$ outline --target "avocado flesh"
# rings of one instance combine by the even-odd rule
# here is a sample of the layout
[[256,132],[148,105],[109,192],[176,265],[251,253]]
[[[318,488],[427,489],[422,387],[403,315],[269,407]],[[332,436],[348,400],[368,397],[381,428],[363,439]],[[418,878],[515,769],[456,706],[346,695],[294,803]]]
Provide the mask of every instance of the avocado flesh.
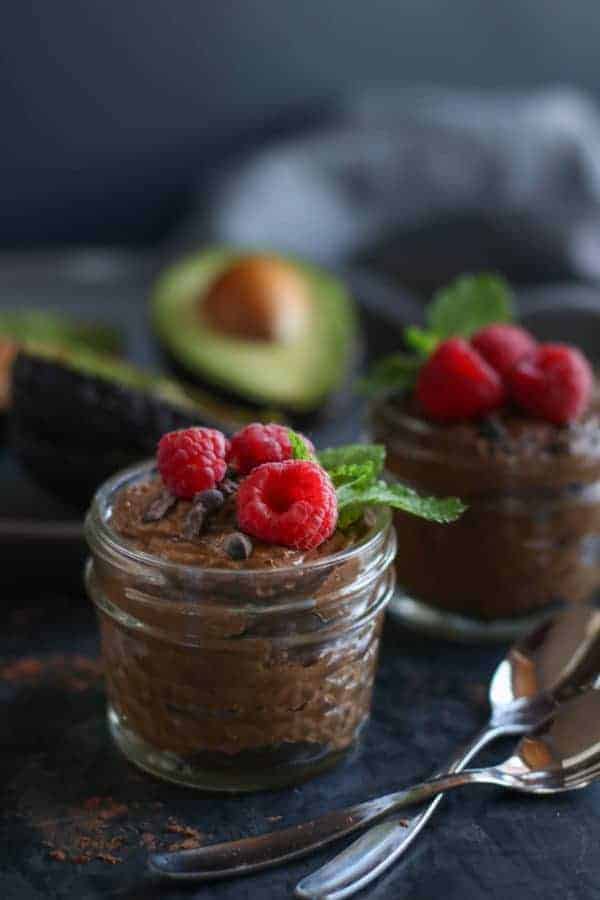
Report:
[[122,351],[122,341],[117,331],[109,326],[96,323],[88,323],[75,321],[64,315],[45,310],[0,310],[0,341],[5,339],[19,344],[31,341],[41,344],[74,348],[87,348],[100,353],[117,354]]
[[356,322],[353,304],[343,286],[337,279],[310,265],[292,260],[285,260],[297,268],[308,283],[308,295],[313,298],[310,327],[296,340],[286,343],[242,339],[217,332],[203,322],[201,312],[202,297],[214,279],[228,267],[249,254],[230,250],[211,250],[183,261],[166,271],[159,280],[152,297],[152,314],[155,331],[168,353],[185,373],[255,403],[265,403],[299,413],[314,411],[344,383],[355,352]]

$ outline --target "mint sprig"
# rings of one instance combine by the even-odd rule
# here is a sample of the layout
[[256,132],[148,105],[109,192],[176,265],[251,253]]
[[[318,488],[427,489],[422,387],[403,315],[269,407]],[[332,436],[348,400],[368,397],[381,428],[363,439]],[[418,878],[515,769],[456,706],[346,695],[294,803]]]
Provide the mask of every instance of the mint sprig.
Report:
[[486,273],[476,275],[459,277],[449,286],[438,291],[426,311],[426,318],[429,330],[441,339],[453,336],[469,337],[480,329],[492,323],[509,322],[514,318],[514,307],[511,290],[506,282],[498,276]]
[[363,514],[365,507],[375,505],[384,505],[436,523],[445,524],[455,521],[465,510],[466,506],[457,497],[439,498],[421,495],[405,485],[398,483],[389,484],[382,480],[369,481],[366,476],[341,486],[336,490],[338,501],[338,526],[343,529],[354,522]]
[[467,507],[457,498],[453,497],[442,499],[420,495],[409,487],[399,483],[389,484],[381,478],[385,462],[385,446],[377,444],[354,444],[324,449],[315,457],[301,435],[291,429],[287,429],[294,459],[316,461],[327,471],[336,490],[338,509],[338,527],[345,529],[358,520],[368,506],[382,505],[401,510],[422,518],[439,523],[449,523],[458,518]]
[[391,390],[408,390],[414,386],[420,367],[441,341],[453,336],[468,338],[482,328],[493,323],[513,321],[514,315],[514,302],[509,285],[500,277],[486,272],[475,275],[461,276],[448,286],[439,290],[425,311],[426,327],[409,326],[404,332],[405,343],[412,353],[397,353],[378,361],[366,378],[362,379],[359,386],[363,393],[375,394]]
[[400,483],[389,484],[379,477],[383,470],[385,459],[385,448],[381,445],[354,444],[320,451],[318,461],[327,471],[336,489],[338,505],[338,527],[345,529],[361,517],[368,506],[381,505],[404,511],[424,519],[444,524],[456,520],[467,507],[456,497],[440,498],[422,496],[410,488]]

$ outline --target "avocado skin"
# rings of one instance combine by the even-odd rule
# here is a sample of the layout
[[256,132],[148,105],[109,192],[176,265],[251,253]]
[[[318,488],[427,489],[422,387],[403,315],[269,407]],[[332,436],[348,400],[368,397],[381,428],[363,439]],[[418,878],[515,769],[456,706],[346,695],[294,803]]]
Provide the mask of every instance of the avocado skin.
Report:
[[167,431],[202,424],[200,411],[193,406],[179,406],[147,390],[136,389],[118,382],[73,368],[63,361],[21,349],[13,366],[13,399],[9,427],[9,439],[14,452],[36,481],[70,503],[82,508],[88,504],[95,489],[107,476],[141,458],[154,454],[158,440]]
[[[172,372],[189,383],[205,387],[222,397],[255,409],[267,407],[280,411],[295,424],[311,423],[327,415],[333,405],[339,411],[339,404],[357,367],[360,343],[357,316],[353,301],[339,279],[315,266],[296,259],[265,252],[295,266],[312,286],[313,290],[327,300],[328,312],[320,339],[318,331],[311,335],[316,347],[323,340],[323,352],[315,357],[320,361],[316,369],[325,375],[325,367],[332,369],[316,388],[308,386],[295,396],[281,395],[276,372],[270,380],[267,394],[256,386],[253,370],[262,368],[259,353],[267,363],[272,352],[269,344],[253,355],[253,366],[241,366],[238,353],[244,353],[252,342],[231,338],[226,341],[225,357],[221,352],[220,361],[229,360],[230,364],[218,374],[214,370],[213,360],[216,355],[212,345],[223,340],[203,327],[198,326],[197,337],[202,338],[202,350],[197,358],[198,348],[192,353],[190,339],[196,318],[191,311],[214,277],[241,259],[264,251],[213,247],[184,258],[172,265],[159,277],[151,297],[152,320],[155,332],[166,362]],[[185,357],[180,351],[185,345],[188,351]],[[279,370],[285,371],[287,358]]]
[[82,511],[86,509],[98,485],[115,472],[130,465],[139,456],[117,450],[109,453],[92,452],[89,447],[74,445],[27,430],[24,423],[13,418],[8,427],[9,442],[13,452],[36,483],[76,509]]

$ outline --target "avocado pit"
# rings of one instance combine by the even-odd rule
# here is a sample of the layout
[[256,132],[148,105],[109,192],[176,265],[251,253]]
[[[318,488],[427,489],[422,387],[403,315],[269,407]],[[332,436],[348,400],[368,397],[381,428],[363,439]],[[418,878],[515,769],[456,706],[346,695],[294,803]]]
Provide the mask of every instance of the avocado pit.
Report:
[[301,274],[292,265],[274,257],[256,255],[243,258],[235,263],[218,276],[201,299],[200,312],[209,327],[226,335],[247,340],[286,344],[295,341],[307,331],[310,318],[311,303],[306,284]]

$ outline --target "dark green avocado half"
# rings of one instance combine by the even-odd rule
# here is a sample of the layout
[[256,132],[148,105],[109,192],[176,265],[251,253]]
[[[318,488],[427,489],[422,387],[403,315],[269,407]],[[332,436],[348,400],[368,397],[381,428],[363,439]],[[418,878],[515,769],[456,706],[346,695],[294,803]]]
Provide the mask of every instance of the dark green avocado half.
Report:
[[32,341],[45,345],[68,348],[86,348],[99,352],[117,355],[122,351],[122,341],[117,329],[102,324],[76,321],[63,314],[45,310],[31,309],[33,310],[0,310],[0,438],[4,435],[7,414],[11,401],[11,376],[12,366],[19,348],[24,342]]
[[230,432],[248,423],[250,415],[219,404],[197,392],[192,396],[175,382],[141,370],[130,364],[90,351],[57,349],[44,346],[25,345],[19,352],[13,367],[12,393],[13,397],[9,427],[9,438],[15,454],[39,483],[74,505],[85,508],[98,484],[118,469],[155,452],[157,442],[164,432],[193,425],[209,425]]
[[233,337],[214,330],[203,322],[199,310],[203,295],[215,279],[236,262],[250,255],[248,251],[225,249],[210,249],[184,259],[167,269],[158,280],[151,298],[152,322],[158,338],[169,359],[182,375],[249,403],[268,405],[295,415],[313,414],[333,395],[344,387],[356,358],[357,322],[354,304],[341,281],[317,267],[288,258],[278,258],[296,268],[307,283],[312,305],[310,329],[291,342],[275,343]]

